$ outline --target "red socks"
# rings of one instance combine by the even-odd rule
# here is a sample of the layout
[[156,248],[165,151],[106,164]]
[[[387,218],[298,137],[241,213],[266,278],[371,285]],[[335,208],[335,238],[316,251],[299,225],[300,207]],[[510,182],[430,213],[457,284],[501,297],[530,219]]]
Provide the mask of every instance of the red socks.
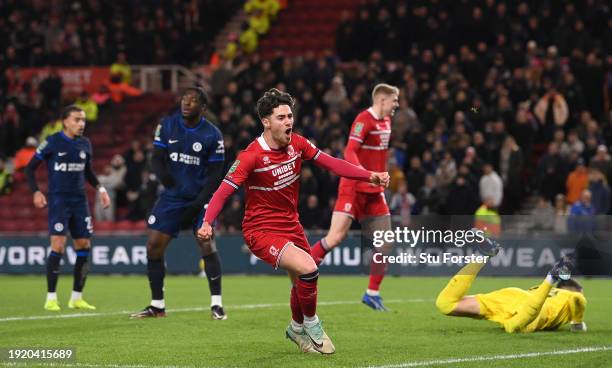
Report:
[[321,264],[325,257],[328,252],[328,250],[323,246],[324,238],[315,243],[311,248],[310,251],[311,251],[311,255],[317,266]]
[[377,263],[372,260],[370,266],[370,275],[368,289],[377,291],[379,289],[385,274],[386,263]]
[[[301,313],[303,316],[312,317],[316,315],[317,295],[317,284],[319,272],[317,270],[311,273],[300,275],[296,282],[294,289],[297,295],[301,309]],[[292,291],[292,313],[295,319],[295,312],[293,308],[293,289]],[[296,320],[294,321],[298,322],[300,321]]]
[[290,303],[291,310],[292,314],[292,319],[296,322],[302,324],[303,322],[303,316],[302,309],[301,309],[298,297],[296,286],[293,286],[291,290]]

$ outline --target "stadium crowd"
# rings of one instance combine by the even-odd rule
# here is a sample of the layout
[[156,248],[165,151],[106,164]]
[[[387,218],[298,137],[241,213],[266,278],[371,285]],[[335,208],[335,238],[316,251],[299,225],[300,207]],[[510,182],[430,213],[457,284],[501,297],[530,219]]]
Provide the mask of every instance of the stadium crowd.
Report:
[[[291,58],[279,54],[271,60],[261,60],[257,54],[236,56],[233,60],[221,63],[211,76],[209,115],[225,135],[226,159],[229,166],[240,150],[262,131],[253,106],[260,95],[271,86],[290,92],[298,101],[295,129],[328,153],[341,157],[354,116],[370,105],[370,92],[375,83],[384,82],[400,87],[400,106],[394,115],[389,168],[392,180],[387,198],[397,222],[408,224],[410,214],[474,214],[478,209],[494,210],[502,214],[515,214],[530,194],[542,196],[533,213],[597,215],[610,213],[612,162],[608,151],[612,144],[612,119],[609,99],[612,87],[612,21],[605,0],[530,3],[517,1],[441,1],[415,2],[367,0],[353,14],[345,13],[337,31],[337,53],[312,54]],[[301,222],[309,229],[327,229],[339,179],[310,165],[303,171],[300,204]],[[14,116],[28,121],[21,142],[45,119],[12,110],[15,99],[8,87],[8,95],[2,97],[1,133],[19,126]],[[242,207],[237,199],[223,212],[223,227],[239,229]],[[13,59],[24,53],[6,50],[3,62],[5,86]],[[137,182],[149,176],[145,163],[127,169]],[[143,15],[134,10],[132,21],[123,23],[136,27]],[[130,63],[140,62],[128,49],[127,58]],[[2,145],[3,154],[12,156],[18,147],[8,150]],[[41,50],[44,55],[51,55],[53,47]],[[127,151],[122,160],[137,156]],[[144,158],[147,154],[146,145],[140,144]],[[144,208],[133,218],[143,218]],[[172,57],[173,62],[180,62],[182,57]],[[538,224],[552,229],[555,224]],[[51,98],[41,90],[43,100]],[[113,56],[118,50],[106,49]]]

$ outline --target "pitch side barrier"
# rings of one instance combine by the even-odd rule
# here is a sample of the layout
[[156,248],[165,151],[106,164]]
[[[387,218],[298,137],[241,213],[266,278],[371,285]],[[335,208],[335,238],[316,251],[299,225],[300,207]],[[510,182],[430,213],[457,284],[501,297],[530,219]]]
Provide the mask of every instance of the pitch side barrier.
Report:
[[[365,236],[358,230],[352,231],[342,245],[331,252],[320,267],[322,274],[362,274],[368,272],[368,263],[373,259],[387,264],[388,274],[402,276],[450,276],[465,262],[480,262],[477,235],[471,238],[468,234],[473,218],[413,216],[407,225],[395,224],[388,232],[379,231]],[[540,226],[539,219],[523,216],[501,217],[502,228],[509,227],[496,238],[504,246],[497,256],[486,260],[490,264],[480,273],[484,275],[507,276],[543,276],[563,254],[573,254],[577,261],[577,274],[592,276],[612,276],[612,222],[609,217],[586,219],[580,231],[561,231]],[[92,240],[93,246],[90,257],[92,274],[144,274],[146,270],[146,235],[111,235],[95,234]],[[50,249],[47,235],[0,235],[0,274],[44,274],[46,258]],[[272,269],[249,252],[240,233],[219,233],[215,238],[225,274],[284,274]],[[184,232],[172,243],[166,252],[167,272],[174,274],[192,274],[200,272],[199,265],[200,255],[191,232]],[[77,254],[68,246],[62,262],[63,267],[74,263]],[[309,239],[312,244],[325,234],[309,232]]]

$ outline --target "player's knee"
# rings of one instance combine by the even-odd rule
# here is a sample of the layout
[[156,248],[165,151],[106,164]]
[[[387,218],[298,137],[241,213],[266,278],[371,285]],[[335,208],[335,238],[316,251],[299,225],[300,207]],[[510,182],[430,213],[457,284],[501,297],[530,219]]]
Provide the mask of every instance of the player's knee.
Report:
[[148,240],[146,245],[147,249],[147,256],[150,258],[159,258],[162,254],[162,248],[160,244],[156,242]]
[[451,300],[441,293],[437,296],[436,303],[435,303],[438,310],[441,314],[447,315],[451,314],[455,308],[457,304],[456,302]]
[[314,269],[309,272],[307,271],[300,274],[298,278],[303,282],[316,283],[318,279],[319,273],[317,266]]

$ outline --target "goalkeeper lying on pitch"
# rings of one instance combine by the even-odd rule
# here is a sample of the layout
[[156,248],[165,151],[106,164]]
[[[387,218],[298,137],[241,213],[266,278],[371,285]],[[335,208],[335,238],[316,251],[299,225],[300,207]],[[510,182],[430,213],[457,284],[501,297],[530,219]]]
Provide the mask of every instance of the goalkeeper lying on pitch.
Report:
[[[500,289],[489,293],[464,296],[469,290],[479,271],[484,267],[487,263],[471,263],[462,268],[450,281],[437,297],[436,304],[439,311],[445,315],[483,319],[499,323],[507,333],[522,332],[531,332],[547,330],[555,330],[570,322],[570,331],[586,331],[587,327],[583,320],[586,303],[582,287],[578,282],[570,278],[571,259],[565,255],[553,267],[541,284],[528,290],[512,287]],[[500,247],[498,243],[489,239],[480,245],[480,250],[484,255],[495,256],[499,251]]]

